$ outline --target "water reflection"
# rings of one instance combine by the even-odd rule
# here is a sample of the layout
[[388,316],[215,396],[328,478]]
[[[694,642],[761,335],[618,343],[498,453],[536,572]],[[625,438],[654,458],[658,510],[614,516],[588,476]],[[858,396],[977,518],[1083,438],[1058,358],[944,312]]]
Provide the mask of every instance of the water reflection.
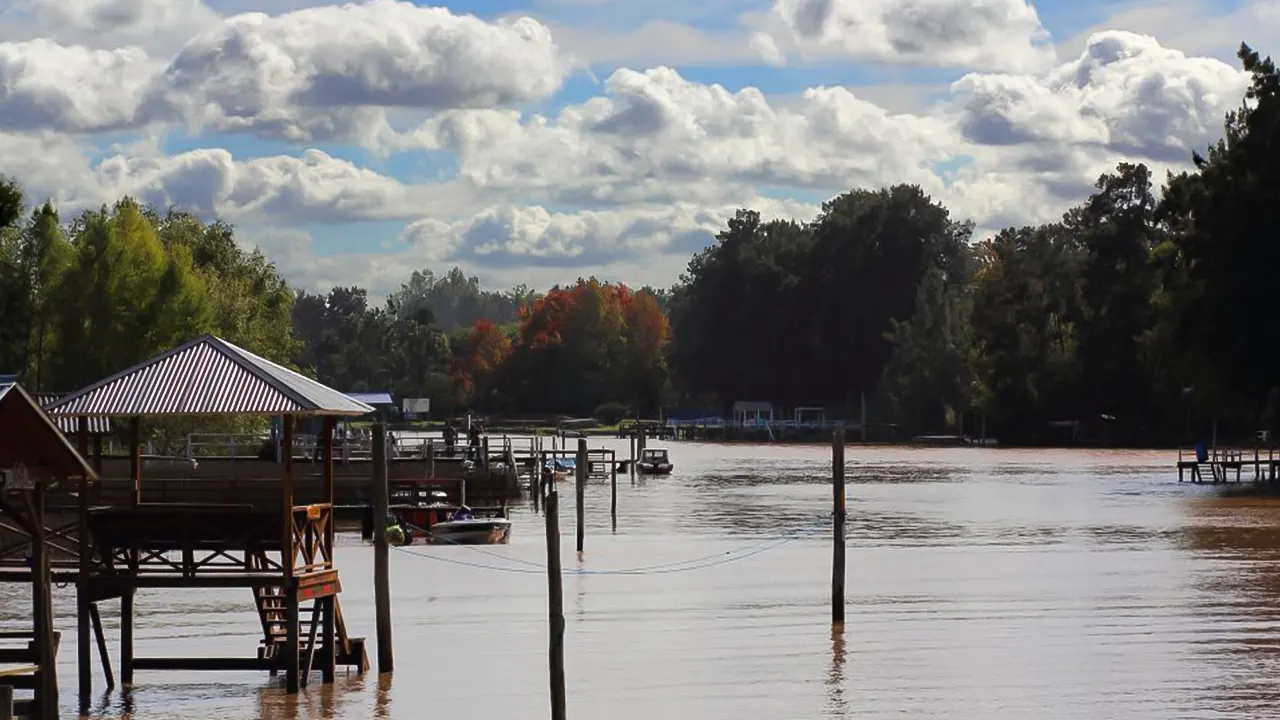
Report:
[[848,716],[848,706],[844,694],[845,679],[844,675],[845,653],[844,629],[842,625],[834,625],[831,631],[831,664],[825,684],[828,690],[827,705],[827,716],[835,718],[843,718]]

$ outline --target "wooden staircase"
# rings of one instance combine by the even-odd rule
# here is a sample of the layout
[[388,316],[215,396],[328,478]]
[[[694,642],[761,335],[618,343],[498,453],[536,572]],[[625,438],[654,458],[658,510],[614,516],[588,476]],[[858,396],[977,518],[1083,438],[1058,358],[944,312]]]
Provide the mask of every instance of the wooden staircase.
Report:
[[[263,636],[258,656],[266,660],[283,656],[287,635],[287,618],[284,587],[276,586],[254,588],[255,601],[263,631]],[[353,638],[348,635],[340,603],[335,595],[336,666],[341,667],[355,667],[361,674],[370,668],[364,638]],[[311,655],[312,644],[316,642],[316,651],[320,650],[319,637],[322,620],[322,597],[299,604],[299,659],[304,666]]]

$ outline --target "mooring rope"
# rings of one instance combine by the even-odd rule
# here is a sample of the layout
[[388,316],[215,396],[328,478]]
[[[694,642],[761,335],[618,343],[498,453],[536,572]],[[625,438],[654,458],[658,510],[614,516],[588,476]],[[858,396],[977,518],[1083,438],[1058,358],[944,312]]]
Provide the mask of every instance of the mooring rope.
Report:
[[[824,519],[789,531],[782,534],[735,549],[688,560],[632,568],[610,569],[563,568],[562,573],[581,575],[648,575],[669,574],[710,568],[747,559],[816,533],[828,527],[830,519]],[[518,563],[529,567],[506,567],[477,563],[420,552],[416,552],[406,547],[392,546],[396,550],[417,557],[471,568],[520,574],[546,574],[547,565],[521,559],[504,556],[473,545],[453,544],[505,561]]]

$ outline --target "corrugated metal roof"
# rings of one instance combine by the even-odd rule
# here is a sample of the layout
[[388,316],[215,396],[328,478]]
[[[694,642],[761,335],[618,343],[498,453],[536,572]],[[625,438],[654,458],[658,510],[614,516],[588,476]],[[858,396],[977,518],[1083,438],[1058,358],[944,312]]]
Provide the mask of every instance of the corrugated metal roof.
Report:
[[212,335],[205,335],[61,399],[47,410],[52,414],[62,416],[117,416],[227,415],[236,414],[273,415],[285,414],[357,416],[372,412],[374,408]]
[[[109,435],[112,430],[110,419],[105,417],[88,417],[88,430],[90,435]],[[79,430],[78,418],[66,416],[53,417],[54,422],[63,433],[69,436],[74,436],[78,434]],[[67,395],[59,394],[40,393],[33,395],[37,402],[46,410]]]
[[381,392],[383,393],[374,392],[372,393],[346,393],[347,396],[357,401],[371,406],[382,405],[395,405],[394,401],[389,393]]

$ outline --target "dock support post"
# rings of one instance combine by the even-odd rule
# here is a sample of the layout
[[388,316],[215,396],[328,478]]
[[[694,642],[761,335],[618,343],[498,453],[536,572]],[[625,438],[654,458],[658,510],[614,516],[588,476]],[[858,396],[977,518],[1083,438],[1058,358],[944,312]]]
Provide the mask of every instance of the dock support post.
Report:
[[[335,500],[333,465],[333,436],[336,425],[336,418],[329,416],[322,420],[322,468],[324,500],[329,506],[329,517],[325,527],[324,543],[326,547],[331,568],[336,568],[336,560],[334,550],[336,515],[333,507]],[[323,603],[321,629],[322,637],[320,643],[323,653],[321,657],[322,683],[331,685],[335,680],[337,649],[336,626],[337,594],[315,601]],[[314,654],[316,645],[313,643],[309,651]]]
[[47,543],[45,535],[44,487],[38,485],[29,494],[29,514],[32,532],[31,541],[33,642],[38,670],[36,680],[35,698],[40,720],[57,720],[59,713],[57,674],[51,593],[51,583]]
[[114,689],[115,685],[114,675],[112,669],[99,609],[97,603],[89,603],[89,616],[105,678],[105,683],[108,690]]
[[125,590],[121,597],[120,606],[120,661],[121,683],[122,687],[130,687],[133,682],[133,669],[134,647],[133,636],[134,614],[134,589],[130,588]]
[[843,628],[845,616],[845,560],[846,556],[845,537],[846,512],[845,489],[845,465],[844,460],[845,438],[843,429],[834,432],[832,451],[833,499],[833,563],[832,586],[832,618],[833,626]]
[[558,491],[552,486],[544,501],[546,524],[549,624],[549,671],[552,720],[566,720],[566,698],[564,664],[564,643],[565,621],[563,613],[563,592],[561,572],[560,541],[558,502]]
[[296,558],[294,530],[294,499],[293,455],[294,419],[292,415],[282,415],[281,420],[282,432],[280,433],[281,461],[283,469],[282,525],[282,558],[286,632],[284,655],[286,675],[286,693],[297,694],[301,686],[300,671],[299,604],[297,594],[296,569],[294,565]]
[[587,442],[585,438],[579,438],[576,456],[576,480],[575,484],[576,502],[576,542],[577,552],[582,553],[584,549],[585,527],[584,523],[585,517],[584,505],[585,493],[585,488],[588,466]]
[[0,720],[14,720],[13,695],[13,687],[6,685],[0,685]]
[[389,580],[389,548],[385,529],[388,512],[387,460],[386,451],[385,426],[379,422],[373,428],[373,482],[372,495],[374,506],[375,535],[374,540],[374,571],[377,649],[378,655],[378,673],[393,672],[392,628]]
[[[78,484],[78,548],[78,571],[76,592],[77,606],[77,650],[79,711],[82,716],[88,714],[91,702],[92,688],[91,659],[91,618],[88,582],[90,565],[88,530],[89,486],[87,477],[80,477]],[[79,450],[82,455],[87,455],[88,445],[88,418],[83,416],[78,419],[78,438]]]
[[611,516],[612,530],[616,533],[617,527],[617,466],[616,457],[611,453],[610,457],[611,477]]

